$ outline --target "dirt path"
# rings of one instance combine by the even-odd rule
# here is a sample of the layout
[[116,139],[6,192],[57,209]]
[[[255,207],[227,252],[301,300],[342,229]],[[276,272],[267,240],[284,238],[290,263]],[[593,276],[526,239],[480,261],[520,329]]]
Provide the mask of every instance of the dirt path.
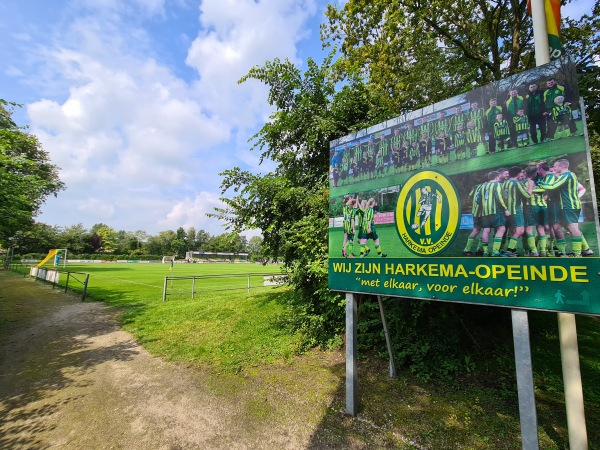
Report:
[[[119,329],[114,312],[101,303],[80,301],[32,281],[0,272],[0,449],[163,449],[312,448],[327,447],[326,442],[315,442],[314,416],[331,402],[332,395],[339,386],[339,370],[329,370],[331,381],[329,392],[317,392],[315,402],[309,406],[287,389],[281,392],[265,392],[251,380],[228,380],[226,392],[220,392],[220,386],[214,375],[161,360],[148,354],[129,334]],[[298,414],[278,414],[277,424],[263,419],[266,403],[276,409],[278,397],[284,396]],[[307,387],[298,385],[295,392],[299,393]],[[240,386],[239,392],[230,386]]]

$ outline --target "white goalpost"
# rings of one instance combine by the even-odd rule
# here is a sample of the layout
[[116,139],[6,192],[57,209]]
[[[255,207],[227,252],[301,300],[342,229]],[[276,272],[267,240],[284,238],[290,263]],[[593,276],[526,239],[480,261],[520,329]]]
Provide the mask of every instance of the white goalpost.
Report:
[[53,259],[53,267],[59,267],[62,258],[63,268],[66,268],[67,257],[68,249],[65,248],[61,249],[53,249],[49,250],[48,255],[41,261],[37,264],[37,268],[42,266],[51,259]]

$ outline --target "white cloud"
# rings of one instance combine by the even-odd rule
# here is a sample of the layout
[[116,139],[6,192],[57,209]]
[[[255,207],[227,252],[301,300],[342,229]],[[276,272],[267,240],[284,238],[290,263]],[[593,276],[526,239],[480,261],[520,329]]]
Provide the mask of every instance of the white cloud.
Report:
[[[54,164],[61,168],[61,178],[69,188],[48,201],[38,219],[46,223],[67,226],[82,222],[87,227],[102,222],[119,229],[157,231],[191,226],[217,234],[223,231],[221,223],[205,215],[219,205],[219,172],[237,165],[245,169],[256,170],[258,153],[249,153],[247,140],[262,124],[270,112],[266,87],[253,80],[238,86],[237,81],[252,67],[279,56],[299,63],[297,44],[306,35],[306,23],[316,12],[315,0],[204,0],[185,12],[197,14],[195,31],[191,21],[180,27],[183,9],[190,8],[191,0],[136,0],[129,2],[114,0],[57,0],[64,7],[56,24],[41,22],[28,26],[36,32],[13,36],[14,46],[21,45],[23,59],[6,61],[6,73],[40,94],[26,106],[32,132],[39,138]],[[179,53],[170,51],[166,41],[179,46]],[[187,55],[183,43],[188,44]]]
[[84,199],[78,208],[79,211],[97,216],[99,222],[109,222],[113,217],[115,210],[114,206],[109,202],[105,201],[101,199],[93,198]]
[[265,101],[267,89],[256,82],[251,81],[238,85],[237,81],[249,71],[253,66],[262,65],[268,60],[287,57],[294,62],[299,63],[296,46],[298,41],[307,35],[303,25],[316,11],[315,1],[309,0],[267,0],[260,2],[249,0],[206,0],[201,3],[201,21],[203,29],[191,45],[186,63],[198,70],[200,78],[196,87],[200,99],[210,105],[216,113],[242,128],[250,122],[253,126],[259,118],[263,120],[269,110]]
[[42,138],[46,149],[51,152],[53,161],[64,169],[67,183],[77,181],[68,176],[74,172],[80,181],[83,176],[86,182],[105,181],[104,171],[108,171],[116,176],[127,177],[132,183],[152,180],[158,183],[179,183],[189,168],[185,162],[229,140],[229,126],[217,118],[206,116],[198,102],[193,100],[187,86],[153,61],[130,59],[127,67],[109,67],[89,56],[73,52],[58,52],[59,60],[69,70],[70,76],[78,85],[70,89],[70,96],[61,104],[55,101],[43,100],[28,105],[28,111],[36,134]]
[[209,228],[209,222],[216,220],[208,218],[205,214],[213,212],[215,207],[223,207],[223,204],[215,193],[207,192],[200,192],[193,198],[184,198],[175,203],[166,215],[165,219],[158,222],[162,229],[175,229],[181,226],[185,228],[194,227],[197,229],[205,229]]

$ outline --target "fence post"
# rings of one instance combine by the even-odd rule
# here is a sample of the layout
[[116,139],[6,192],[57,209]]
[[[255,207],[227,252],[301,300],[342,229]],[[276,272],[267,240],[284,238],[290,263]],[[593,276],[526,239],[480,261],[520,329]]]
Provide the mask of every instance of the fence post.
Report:
[[164,281],[163,292],[163,296],[162,300],[163,302],[166,301],[166,295],[167,285],[168,277],[165,276]]
[[250,280],[251,275],[249,272],[248,276],[247,281],[248,279],[247,284],[247,291],[249,294],[250,290],[250,285],[251,281]]
[[195,281],[196,277],[194,275],[192,278],[192,299],[195,299]]
[[68,289],[69,280],[70,276],[70,272],[67,272],[67,278],[65,286],[65,290],[64,292],[66,293]]
[[89,274],[86,274],[86,276],[84,284],[82,297],[82,301],[86,301],[85,300],[88,284],[89,278]]

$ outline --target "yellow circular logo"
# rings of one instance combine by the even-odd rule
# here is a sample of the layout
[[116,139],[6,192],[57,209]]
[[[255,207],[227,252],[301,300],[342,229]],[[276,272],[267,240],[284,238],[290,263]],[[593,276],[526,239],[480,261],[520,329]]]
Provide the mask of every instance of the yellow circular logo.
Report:
[[432,256],[445,250],[451,243],[459,231],[461,213],[460,198],[456,189],[451,180],[441,173],[433,170],[424,170],[412,176],[401,189],[395,211],[395,222],[400,239],[411,252],[420,256]]

